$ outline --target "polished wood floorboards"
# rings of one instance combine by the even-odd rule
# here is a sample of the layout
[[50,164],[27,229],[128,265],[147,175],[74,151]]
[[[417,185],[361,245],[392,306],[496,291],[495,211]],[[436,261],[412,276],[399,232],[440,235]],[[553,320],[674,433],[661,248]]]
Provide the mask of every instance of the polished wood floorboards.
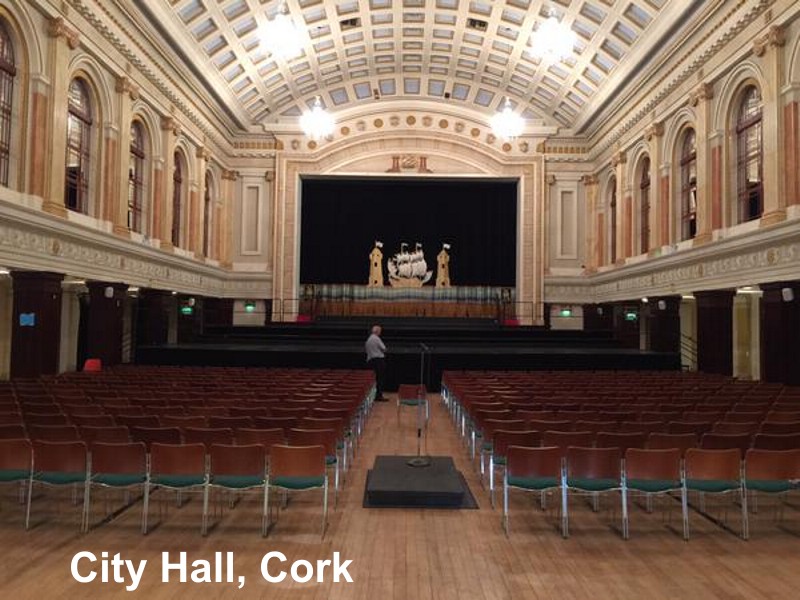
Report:
[[[77,511],[67,500],[58,501],[56,510],[48,507],[44,495],[35,499],[33,517],[36,526],[28,533],[22,528],[23,510],[13,500],[14,489],[4,488],[0,517],[0,598],[17,600],[137,597],[159,599],[188,598],[352,599],[357,600],[599,598],[620,599],[671,598],[706,599],[796,598],[800,591],[800,511],[787,508],[781,526],[771,520],[772,512],[762,505],[751,526],[751,540],[747,543],[694,512],[691,516],[692,540],[686,544],[677,531],[681,520],[676,502],[668,524],[662,510],[649,515],[637,506],[632,511],[632,539],[625,543],[617,532],[618,511],[591,512],[579,498],[571,503],[571,538],[563,540],[556,529],[556,513],[539,511],[528,496],[514,496],[510,539],[502,535],[499,510],[490,509],[488,495],[439,401],[434,403],[428,442],[429,454],[453,456],[481,506],[479,510],[362,509],[365,474],[377,454],[413,454],[416,449],[413,411],[406,409],[399,427],[394,403],[376,405],[323,542],[319,538],[319,493],[295,495],[266,540],[259,536],[259,501],[248,497],[231,510],[225,509],[207,539],[199,535],[201,502],[193,498],[178,510],[169,495],[161,518],[157,501],[152,508],[152,522],[158,526],[146,537],[139,534],[140,503],[84,536],[77,534]],[[260,576],[260,558],[272,549],[284,553],[290,561],[328,559],[335,550],[353,563],[349,570],[355,583],[268,584]],[[161,552],[188,552],[190,560],[213,558],[214,551],[234,551],[236,572],[247,577],[242,591],[229,584],[186,584],[161,582]],[[121,553],[123,558],[149,561],[139,589],[131,594],[118,584],[76,583],[69,574],[72,555],[81,551]],[[94,504],[94,522],[106,508],[99,495]],[[733,528],[739,526],[734,509],[728,515]],[[609,497],[604,506],[618,508]]]

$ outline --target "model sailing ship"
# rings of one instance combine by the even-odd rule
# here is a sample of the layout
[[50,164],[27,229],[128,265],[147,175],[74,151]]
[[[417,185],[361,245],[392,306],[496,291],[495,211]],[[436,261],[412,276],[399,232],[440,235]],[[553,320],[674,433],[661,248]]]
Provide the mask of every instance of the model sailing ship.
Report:
[[392,287],[409,288],[414,288],[421,287],[431,279],[432,275],[432,271],[428,270],[421,244],[416,242],[414,251],[408,252],[408,243],[401,243],[401,250],[387,261],[387,265],[389,274],[389,281]]

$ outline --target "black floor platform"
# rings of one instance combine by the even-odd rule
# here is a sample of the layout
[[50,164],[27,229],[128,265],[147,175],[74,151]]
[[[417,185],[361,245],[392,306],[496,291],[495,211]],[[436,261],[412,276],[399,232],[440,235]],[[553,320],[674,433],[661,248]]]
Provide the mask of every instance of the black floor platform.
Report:
[[461,473],[457,470],[451,457],[440,456],[430,457],[430,465],[423,467],[411,467],[408,462],[413,456],[377,456],[373,468],[368,472],[363,506],[373,508],[477,508],[477,505]]

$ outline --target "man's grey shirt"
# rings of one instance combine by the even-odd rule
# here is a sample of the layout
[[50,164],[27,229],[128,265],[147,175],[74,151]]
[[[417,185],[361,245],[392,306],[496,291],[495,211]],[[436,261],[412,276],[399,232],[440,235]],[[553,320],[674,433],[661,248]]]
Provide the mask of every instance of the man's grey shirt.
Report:
[[369,337],[365,343],[365,348],[367,360],[370,360],[376,358],[384,358],[385,356],[386,347],[379,336],[373,333]]

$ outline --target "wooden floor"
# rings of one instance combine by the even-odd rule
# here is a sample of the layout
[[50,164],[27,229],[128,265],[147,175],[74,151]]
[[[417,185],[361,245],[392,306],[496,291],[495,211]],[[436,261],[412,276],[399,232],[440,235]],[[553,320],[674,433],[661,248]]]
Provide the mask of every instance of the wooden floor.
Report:
[[[680,519],[676,505],[669,525],[661,511],[648,516],[640,507],[632,510],[632,540],[623,542],[615,528],[618,512],[591,512],[580,499],[572,502],[571,537],[564,541],[556,529],[556,514],[537,511],[528,497],[514,497],[510,539],[502,534],[499,511],[490,509],[488,498],[443,408],[435,402],[428,440],[429,454],[453,456],[481,506],[480,510],[363,509],[361,505],[366,473],[377,454],[411,454],[415,451],[414,418],[409,409],[398,427],[394,402],[376,406],[324,541],[319,540],[319,494],[296,495],[266,540],[259,536],[258,500],[249,498],[225,513],[207,539],[199,535],[200,502],[191,500],[179,509],[170,503],[160,525],[146,537],[138,532],[141,503],[84,536],[79,535],[72,505],[67,501],[58,503],[58,510],[47,510],[43,497],[33,504],[36,527],[26,533],[22,526],[22,509],[11,500],[14,490],[4,490],[0,521],[0,598],[17,600],[131,597],[154,598],[225,598],[410,600],[423,599],[634,598],[741,599],[798,597],[800,586],[800,512],[787,508],[783,525],[776,525],[763,505],[751,528],[751,540],[746,543],[693,511],[691,542],[684,542],[676,531]],[[355,583],[267,584],[260,575],[261,556],[276,549],[291,560],[329,559],[334,551],[353,561],[349,570]],[[186,584],[161,582],[161,552],[172,552],[173,560],[182,549],[191,559],[212,559],[215,551],[234,551],[236,574],[247,576],[242,591],[229,584]],[[149,561],[139,590],[128,594],[120,584],[78,583],[69,575],[72,556],[81,551],[121,553],[123,558]],[[105,510],[102,500],[96,504],[96,517]],[[155,504],[153,522],[160,520]]]

